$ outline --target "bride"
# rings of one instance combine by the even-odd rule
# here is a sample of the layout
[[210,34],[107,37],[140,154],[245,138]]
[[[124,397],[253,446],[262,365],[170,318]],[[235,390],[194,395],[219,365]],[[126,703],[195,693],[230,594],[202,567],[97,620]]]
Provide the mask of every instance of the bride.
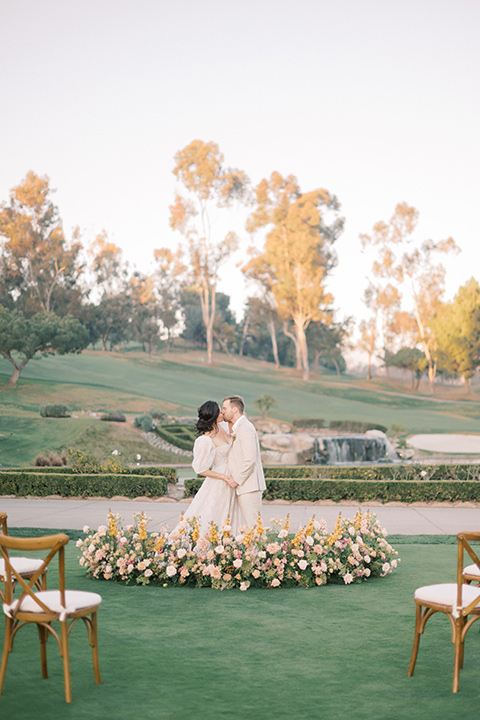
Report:
[[197,474],[202,475],[206,478],[184,515],[185,520],[197,516],[201,536],[208,533],[211,521],[221,530],[227,518],[229,518],[233,534],[237,532],[238,522],[237,515],[238,511],[236,493],[230,483],[234,482],[229,472],[227,455],[230,447],[230,437],[227,423],[223,421],[223,414],[217,402],[213,401],[207,401],[198,408],[198,418],[196,422],[196,431],[199,436],[194,442],[192,467]]

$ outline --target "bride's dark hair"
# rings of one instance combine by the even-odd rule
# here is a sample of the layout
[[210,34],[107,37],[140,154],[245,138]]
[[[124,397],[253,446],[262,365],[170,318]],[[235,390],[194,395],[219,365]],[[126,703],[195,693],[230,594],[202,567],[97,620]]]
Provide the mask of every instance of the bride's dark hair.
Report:
[[197,435],[201,435],[212,430],[213,430],[220,412],[220,407],[216,401],[207,401],[198,408],[198,418],[195,425]]

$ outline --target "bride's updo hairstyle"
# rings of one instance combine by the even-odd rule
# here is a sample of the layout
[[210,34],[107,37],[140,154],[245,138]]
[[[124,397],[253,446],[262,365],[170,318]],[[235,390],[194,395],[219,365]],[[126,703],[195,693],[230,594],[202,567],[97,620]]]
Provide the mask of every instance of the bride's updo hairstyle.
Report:
[[198,418],[195,425],[197,435],[201,435],[207,432],[212,431],[215,426],[217,420],[220,413],[220,407],[216,401],[207,401],[199,407],[197,411],[198,413]]

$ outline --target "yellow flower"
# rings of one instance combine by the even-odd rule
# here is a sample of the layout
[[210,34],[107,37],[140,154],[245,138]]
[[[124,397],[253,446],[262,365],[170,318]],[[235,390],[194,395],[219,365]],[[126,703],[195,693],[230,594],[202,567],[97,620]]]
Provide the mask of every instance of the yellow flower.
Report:
[[258,514],[257,521],[255,529],[257,536],[260,536],[264,534],[264,529],[260,512]]
[[161,552],[162,549],[164,544],[164,538],[165,537],[159,536],[156,541],[154,548],[154,551],[157,552]]
[[145,540],[147,539],[146,522],[146,517],[144,513],[142,513],[140,517],[139,525],[138,529],[139,533],[139,539],[140,541]]
[[341,513],[339,513],[337,517],[336,523],[334,528],[334,532],[330,536],[328,540],[328,543],[331,547],[336,541],[340,537],[342,533],[341,526],[342,519],[341,517]]
[[213,521],[210,523],[210,527],[208,537],[211,543],[217,545],[219,544],[220,540],[218,534],[217,529]]
[[225,539],[225,537],[230,537],[231,535],[231,531],[230,533],[231,527],[231,521],[228,515],[223,526],[222,531],[222,535]]
[[109,536],[114,537],[116,537],[118,533],[114,515],[110,510],[108,514],[109,522]]
[[290,528],[290,516],[291,515],[287,514],[284,525],[283,524],[283,529],[287,531],[288,532]]
[[196,543],[200,537],[200,531],[197,519],[195,518],[194,517],[193,524],[193,530],[191,535],[192,543]]

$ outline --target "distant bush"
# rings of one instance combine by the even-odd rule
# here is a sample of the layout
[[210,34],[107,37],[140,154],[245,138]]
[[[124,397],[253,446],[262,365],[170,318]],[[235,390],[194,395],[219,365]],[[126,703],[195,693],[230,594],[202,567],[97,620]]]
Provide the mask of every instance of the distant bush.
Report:
[[105,413],[100,416],[100,420],[102,421],[119,422],[126,422],[126,417],[120,412],[111,412],[109,413]]
[[310,429],[320,429],[324,428],[324,423],[325,423],[324,419],[306,418],[301,418],[293,421],[293,427],[299,429],[299,428]]
[[[145,466],[134,467],[128,468],[125,474],[139,476],[151,476],[156,477],[161,476],[166,478],[168,482],[174,484],[178,482],[177,471],[175,467]],[[0,471],[3,475],[23,473],[50,474],[62,475],[67,474],[85,474],[83,473],[74,473],[73,467],[63,466],[37,466],[39,467],[11,468],[1,468]],[[102,474],[101,469],[98,474]],[[95,474],[92,470],[90,474]]]
[[166,422],[168,419],[168,414],[158,409],[153,408],[149,410],[149,415],[156,420],[160,420],[162,422]]
[[340,420],[338,421],[333,420],[329,424],[329,428],[335,430],[348,432],[363,433],[369,430],[379,430],[386,433],[387,429],[385,426],[379,424],[359,421]]
[[151,432],[155,428],[156,424],[151,414],[143,414],[145,415],[138,416],[134,418],[134,426],[139,428],[141,427],[145,433]]
[[45,467],[50,466],[61,467],[67,465],[67,459],[65,455],[59,455],[56,453],[50,453],[46,455],[41,454],[36,457],[34,464],[37,467]]
[[40,414],[42,417],[59,418],[70,417],[69,413],[69,409],[66,405],[59,403],[61,404],[46,404],[40,407]]

